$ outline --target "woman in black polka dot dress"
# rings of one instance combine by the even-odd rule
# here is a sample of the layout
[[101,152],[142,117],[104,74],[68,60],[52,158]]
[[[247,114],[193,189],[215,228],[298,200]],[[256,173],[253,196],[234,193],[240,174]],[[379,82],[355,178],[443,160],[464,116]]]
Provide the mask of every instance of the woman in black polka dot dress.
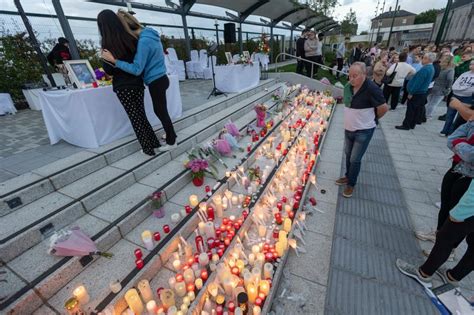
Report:
[[[144,99],[144,83],[142,77],[133,75],[123,71],[105,61],[103,63],[106,73],[113,76],[113,89],[123,106],[129,118],[135,133],[144,153],[151,156],[155,155],[154,148],[160,147],[159,141],[145,114]],[[128,33],[125,29],[121,21],[113,11],[109,10],[104,10],[99,13],[97,19],[101,40],[102,49],[112,50],[118,58],[129,61],[133,61],[137,46],[137,39]]]

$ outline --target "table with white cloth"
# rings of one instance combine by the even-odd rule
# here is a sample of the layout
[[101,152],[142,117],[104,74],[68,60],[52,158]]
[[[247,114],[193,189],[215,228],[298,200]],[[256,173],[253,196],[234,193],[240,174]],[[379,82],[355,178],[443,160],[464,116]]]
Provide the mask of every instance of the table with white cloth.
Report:
[[258,64],[251,65],[231,65],[215,66],[215,81],[217,89],[223,92],[234,93],[239,93],[255,87],[259,84],[260,76],[260,69]]
[[[134,133],[129,119],[122,105],[114,92],[111,86],[95,88],[69,90],[41,91],[39,96],[44,120],[47,128],[51,144],[55,144],[62,139],[76,146],[87,148],[96,148],[102,145],[107,144]],[[178,75],[169,75],[170,85],[166,92],[168,109],[171,119],[179,118],[182,114],[182,103],[180,93]],[[145,90],[145,109],[147,117],[152,126],[161,126],[161,123],[154,113],[152,102],[149,92]]]
[[11,97],[9,93],[0,93],[0,115],[11,114],[15,114],[17,111],[15,107]]

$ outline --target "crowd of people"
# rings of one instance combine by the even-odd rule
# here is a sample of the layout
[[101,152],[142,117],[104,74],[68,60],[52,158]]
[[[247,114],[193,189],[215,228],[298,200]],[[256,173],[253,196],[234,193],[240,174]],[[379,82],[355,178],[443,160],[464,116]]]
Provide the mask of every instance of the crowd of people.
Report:
[[[432,250],[422,252],[427,256],[426,262],[419,267],[397,258],[396,265],[402,273],[415,279],[425,287],[431,287],[431,277],[449,259],[453,259],[453,252],[464,239],[468,243],[467,251],[454,268],[443,270],[440,273],[446,281],[455,286],[474,269],[474,183],[472,179],[474,175],[474,61],[471,44],[452,50],[451,46],[445,46],[438,50],[434,45],[410,47],[399,52],[391,48],[387,51],[377,44],[365,51],[359,46],[353,47],[349,52],[348,61],[350,65],[348,77],[349,81],[344,90],[345,115],[344,119],[345,137],[346,174],[336,181],[336,185],[344,185],[343,196],[347,198],[352,197],[361,165],[362,158],[370,142],[378,120],[389,110],[396,110],[400,103],[406,105],[405,117],[401,125],[395,127],[400,130],[410,130],[432,119],[435,110],[444,100],[447,106],[446,113],[438,118],[446,121],[440,135],[447,138],[447,146],[453,152],[452,165],[443,178],[441,185],[441,200],[436,229],[429,232],[419,231],[415,232],[416,237],[423,241],[435,242]],[[344,53],[345,47],[339,50]]]

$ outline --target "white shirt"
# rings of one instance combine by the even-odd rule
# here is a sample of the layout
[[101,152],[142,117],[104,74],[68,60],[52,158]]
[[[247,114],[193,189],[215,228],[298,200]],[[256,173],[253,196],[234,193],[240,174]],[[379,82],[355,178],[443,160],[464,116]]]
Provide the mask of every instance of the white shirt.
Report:
[[474,93],[474,73],[473,71],[469,71],[460,75],[456,81],[454,83],[452,87],[453,94],[463,97],[469,97],[473,95]]
[[344,126],[345,130],[352,131],[371,129],[376,127],[375,118],[375,112],[374,108],[357,109],[346,107],[344,109]]
[[395,69],[396,73],[396,74],[393,80],[389,85],[389,86],[396,87],[402,87],[404,82],[404,80],[410,73],[414,75],[416,71],[414,67],[405,62],[400,62],[395,64],[394,64],[387,70],[386,75],[391,75]]
[[318,40],[318,43],[316,47],[316,56],[322,56],[322,42]]

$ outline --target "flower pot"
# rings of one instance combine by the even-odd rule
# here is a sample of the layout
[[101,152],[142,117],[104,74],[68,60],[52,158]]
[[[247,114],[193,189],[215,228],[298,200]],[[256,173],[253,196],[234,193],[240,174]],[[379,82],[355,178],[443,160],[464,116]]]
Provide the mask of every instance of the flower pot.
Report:
[[194,177],[192,181],[194,185],[198,187],[203,185],[204,181],[204,177]]

